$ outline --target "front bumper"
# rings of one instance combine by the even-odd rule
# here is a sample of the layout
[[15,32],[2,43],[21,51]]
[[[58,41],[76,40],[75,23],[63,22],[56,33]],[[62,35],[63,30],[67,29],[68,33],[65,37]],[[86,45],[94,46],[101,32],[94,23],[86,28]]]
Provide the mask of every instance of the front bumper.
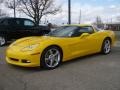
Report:
[[6,59],[7,63],[19,66],[26,67],[35,67],[40,66],[40,54],[34,54],[34,55],[26,53],[19,52],[9,51],[9,49],[6,53]]

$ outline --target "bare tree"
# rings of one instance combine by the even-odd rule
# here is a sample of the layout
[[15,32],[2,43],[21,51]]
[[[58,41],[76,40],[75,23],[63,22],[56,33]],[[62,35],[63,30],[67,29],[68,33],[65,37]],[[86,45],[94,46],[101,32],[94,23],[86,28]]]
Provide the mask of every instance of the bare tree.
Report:
[[104,25],[100,16],[97,16],[96,19],[95,24],[96,24],[98,28],[103,28],[104,26]]
[[14,17],[16,17],[16,9],[19,7],[20,3],[21,0],[6,0],[5,3],[7,7],[14,10]]
[[3,0],[0,0],[0,4],[3,3]]
[[26,15],[30,17],[34,20],[36,24],[39,24],[41,20],[41,19],[44,15],[53,14],[53,15],[56,14],[59,10],[60,12],[60,6],[58,7],[57,8],[54,4],[54,0],[21,0],[21,4],[19,8],[20,8],[20,12],[21,11],[26,14]]

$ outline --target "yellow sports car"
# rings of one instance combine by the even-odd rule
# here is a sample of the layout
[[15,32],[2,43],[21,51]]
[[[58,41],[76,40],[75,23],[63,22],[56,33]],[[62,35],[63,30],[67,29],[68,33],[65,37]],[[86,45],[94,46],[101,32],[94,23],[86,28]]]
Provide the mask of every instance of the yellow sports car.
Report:
[[11,64],[26,67],[33,67],[40,66],[44,68],[51,69],[53,69],[59,66],[61,62],[67,61],[78,57],[96,53],[100,52],[104,54],[106,54],[110,53],[111,49],[111,48],[114,44],[115,40],[115,35],[113,31],[107,30],[100,30],[95,27],[94,27],[91,25],[65,25],[67,26],[62,26],[56,30],[55,30],[51,32],[47,35],[43,36],[35,36],[23,38],[16,41],[9,46],[6,52],[6,61]]

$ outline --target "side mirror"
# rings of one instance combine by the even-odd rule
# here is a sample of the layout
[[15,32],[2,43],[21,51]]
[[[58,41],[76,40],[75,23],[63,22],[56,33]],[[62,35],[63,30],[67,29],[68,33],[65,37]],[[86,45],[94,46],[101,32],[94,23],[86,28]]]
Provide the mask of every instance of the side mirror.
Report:
[[84,33],[79,37],[84,38],[90,35],[89,33]]

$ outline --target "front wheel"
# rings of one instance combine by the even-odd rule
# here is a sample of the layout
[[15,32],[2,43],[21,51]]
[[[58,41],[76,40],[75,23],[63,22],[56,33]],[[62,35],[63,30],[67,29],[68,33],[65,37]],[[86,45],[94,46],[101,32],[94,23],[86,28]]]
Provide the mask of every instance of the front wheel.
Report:
[[49,47],[44,50],[41,57],[41,61],[40,59],[41,63],[40,61],[42,67],[48,69],[53,69],[59,66],[61,62],[62,58],[62,54],[59,48],[54,46],[50,47]]
[[101,53],[102,52],[104,54],[109,54],[111,51],[111,41],[109,39],[105,39],[102,45]]
[[0,46],[2,46],[6,44],[6,40],[5,37],[1,36],[0,37]]

